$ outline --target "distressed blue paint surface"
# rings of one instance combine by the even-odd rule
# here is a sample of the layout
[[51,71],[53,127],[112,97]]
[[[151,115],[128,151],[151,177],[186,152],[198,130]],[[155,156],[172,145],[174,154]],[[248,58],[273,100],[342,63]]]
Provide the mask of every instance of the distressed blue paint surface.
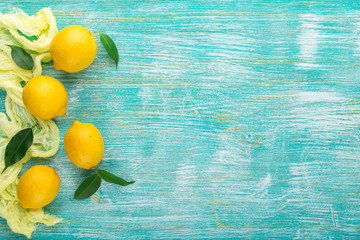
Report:
[[[103,134],[106,147],[105,156],[100,166],[126,178],[136,180],[135,184],[124,188],[104,183],[95,197],[82,201],[72,200],[73,192],[88,173],[75,167],[66,157],[62,141],[59,152],[47,163],[57,169],[62,181],[59,196],[45,209],[63,218],[63,222],[53,227],[39,226],[32,239],[148,239],[171,238],[181,239],[212,238],[356,239],[360,237],[359,104],[360,5],[355,1],[236,1],[56,1],[52,3],[40,1],[0,1],[0,10],[5,11],[14,5],[34,14],[43,7],[52,6],[60,30],[67,25],[76,24],[111,35],[119,48],[120,60],[117,72],[101,46],[93,66],[79,73],[67,74],[54,70],[51,64],[44,65],[44,74],[59,78],[67,88],[70,97],[67,116],[57,119],[62,137],[75,119],[96,124]],[[0,220],[0,239],[22,239],[20,235],[12,233],[4,220]],[[23,170],[35,164],[43,164],[45,160],[33,159]],[[4,104],[0,104],[0,110],[4,112]],[[1,102],[5,95],[1,92]]]

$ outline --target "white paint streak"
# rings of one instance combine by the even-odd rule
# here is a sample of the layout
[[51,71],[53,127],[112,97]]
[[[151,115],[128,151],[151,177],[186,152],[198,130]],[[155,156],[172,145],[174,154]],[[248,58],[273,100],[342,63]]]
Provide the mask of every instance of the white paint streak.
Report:
[[297,97],[300,102],[317,102],[321,101],[332,102],[337,102],[344,101],[347,99],[338,95],[340,94],[333,92],[320,92],[308,91],[306,92],[300,92],[294,95],[296,97]]
[[82,92],[84,91],[84,87],[82,87],[77,84],[76,87],[70,88],[66,91],[68,91],[69,98],[68,99],[68,103],[67,107],[71,107],[74,104],[78,102]]
[[180,164],[180,168],[179,166],[178,171],[175,172],[177,177],[176,178],[176,192],[186,192],[187,194],[191,194],[192,187],[195,179],[196,179],[196,169],[194,165]]
[[337,227],[336,220],[336,218],[335,211],[334,211],[332,206],[330,206],[331,212],[331,216],[334,228],[335,227]]
[[300,57],[303,61],[296,64],[298,66],[304,68],[318,67],[319,65],[314,63],[316,59],[316,55],[318,50],[318,46],[321,38],[320,27],[317,23],[321,17],[314,14],[301,14],[300,17],[302,23],[300,27],[301,31],[298,37],[298,42],[300,49]]
[[272,179],[270,173],[268,173],[266,177],[256,185],[255,190],[255,191],[252,195],[253,198],[256,195],[261,194],[263,196],[268,194],[268,189],[270,188]]

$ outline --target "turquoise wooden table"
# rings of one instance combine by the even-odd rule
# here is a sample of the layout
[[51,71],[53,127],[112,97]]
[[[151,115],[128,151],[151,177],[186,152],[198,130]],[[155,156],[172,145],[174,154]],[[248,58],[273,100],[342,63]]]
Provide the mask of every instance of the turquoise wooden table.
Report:
[[[360,130],[360,77],[359,73],[360,39],[360,5],[353,1],[269,1],[265,0],[245,1],[123,1],[103,0],[91,1],[71,0],[50,2],[44,0],[28,1],[0,1],[0,9],[3,13],[12,7],[20,7],[32,15],[47,5],[52,8],[60,29],[73,24],[83,25],[93,31],[105,32],[114,39],[119,49],[120,58],[118,71],[101,46],[94,64],[84,71],[72,75],[54,70],[52,64],[45,64],[43,73],[62,80],[69,93],[68,114],[56,119],[61,135],[60,150],[47,163],[57,169],[62,181],[59,195],[45,210],[63,218],[63,222],[52,227],[39,226],[32,239],[197,239],[201,238],[224,239],[244,238],[251,239],[360,239]],[[94,123],[103,134],[105,143],[105,156],[100,166],[136,183],[125,188],[104,183],[98,193],[89,199],[80,201],[72,199],[75,189],[88,173],[77,168],[68,160],[63,147],[63,136],[74,120]],[[25,239],[10,231],[5,221],[0,219],[0,239]],[[44,163],[45,159],[32,159],[24,168]],[[4,91],[0,95],[0,111],[4,111]]]

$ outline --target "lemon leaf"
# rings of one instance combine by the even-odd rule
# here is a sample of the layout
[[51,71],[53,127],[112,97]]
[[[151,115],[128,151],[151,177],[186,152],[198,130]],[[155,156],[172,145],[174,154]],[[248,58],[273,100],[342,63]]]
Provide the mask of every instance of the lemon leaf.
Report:
[[89,197],[95,193],[99,188],[101,184],[101,179],[97,173],[86,178],[79,186],[75,192],[74,197],[76,199],[84,199]]
[[111,173],[104,170],[101,170],[99,169],[97,170],[100,177],[104,180],[110,183],[112,183],[117,184],[122,186],[126,186],[135,182],[136,181],[131,181],[129,182],[120,177],[117,176]]
[[10,166],[16,163],[22,159],[32,144],[33,142],[33,133],[32,128],[27,128],[20,131],[16,134],[15,134],[7,145],[6,147],[5,154],[5,167],[3,170],[3,172]]
[[119,57],[118,50],[114,42],[108,35],[101,33],[100,34],[100,40],[102,44],[106,50],[110,58],[115,61],[116,66],[116,70],[117,70]]
[[34,35],[32,36],[28,36],[19,30],[16,31],[20,34],[18,35],[20,35],[24,37],[30,41],[32,42],[38,39],[38,37]]
[[23,69],[28,70],[32,70],[33,68],[33,60],[31,56],[22,48],[17,46],[9,45],[8,45],[11,49],[11,54],[12,58],[16,65]]

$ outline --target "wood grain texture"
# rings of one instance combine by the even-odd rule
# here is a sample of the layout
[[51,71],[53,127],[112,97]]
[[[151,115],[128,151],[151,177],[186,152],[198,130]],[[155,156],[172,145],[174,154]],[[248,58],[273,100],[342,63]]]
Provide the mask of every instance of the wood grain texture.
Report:
[[[0,1],[0,10],[5,11],[11,7],[19,7],[30,13],[35,13],[42,7],[51,6],[60,28],[75,24],[110,35],[118,46],[120,58],[118,72],[100,45],[95,63],[81,73],[69,74],[54,70],[52,64],[45,64],[44,74],[60,79],[66,87],[70,97],[67,116],[56,119],[62,137],[75,119],[95,124],[103,134],[106,148],[105,156],[100,166],[136,183],[125,188],[105,183],[93,198],[82,201],[73,200],[72,196],[77,186],[88,173],[77,168],[67,159],[62,142],[58,154],[47,162],[56,168],[62,180],[59,196],[46,210],[63,218],[63,222],[53,227],[39,226],[32,239],[187,239],[210,238],[356,239],[360,237],[360,186],[359,104],[360,6],[356,1],[269,1],[265,0],[245,1],[88,1],[70,0],[54,2],[39,0],[35,1]],[[3,218],[0,222],[0,239],[21,239],[20,235],[12,234]],[[25,166],[24,170],[45,160],[34,159]],[[1,92],[1,102],[5,95]]]

